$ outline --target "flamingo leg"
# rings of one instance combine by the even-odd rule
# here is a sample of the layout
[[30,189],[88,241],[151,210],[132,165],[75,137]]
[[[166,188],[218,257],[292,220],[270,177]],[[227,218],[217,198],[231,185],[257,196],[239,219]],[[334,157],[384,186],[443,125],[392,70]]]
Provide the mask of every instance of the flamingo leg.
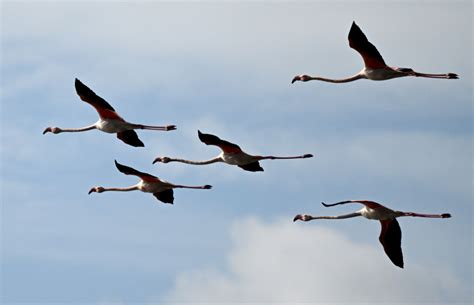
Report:
[[413,72],[413,76],[418,77],[432,78],[443,79],[458,79],[458,75],[454,73],[440,74],[429,74],[425,73]]
[[154,126],[138,124],[135,124],[133,125],[134,129],[141,129],[150,130],[167,131],[176,130],[176,126],[174,125],[158,126]]

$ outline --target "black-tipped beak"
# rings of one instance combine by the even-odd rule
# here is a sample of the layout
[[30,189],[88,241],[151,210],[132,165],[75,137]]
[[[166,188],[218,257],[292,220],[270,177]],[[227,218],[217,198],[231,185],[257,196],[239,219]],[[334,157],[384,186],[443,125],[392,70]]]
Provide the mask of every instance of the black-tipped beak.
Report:
[[302,215],[299,214],[295,216],[293,220],[293,222],[297,222],[295,221],[300,220],[302,219]]
[[154,164],[160,161],[160,160],[159,156],[158,158],[155,158],[152,163],[153,164]]
[[43,132],[42,134],[44,135],[45,134],[48,132],[52,132],[51,127],[47,127]]
[[297,81],[301,81],[301,77],[299,76],[295,76],[292,80],[291,84],[292,82],[292,84],[296,82]]
[[443,219],[444,218],[451,218],[452,217],[451,214],[447,213],[441,215]]
[[90,194],[97,191],[96,190],[95,188],[91,188],[88,193],[89,194]]
[[313,154],[306,154],[302,157],[305,158],[312,158],[313,156]]
[[210,185],[206,185],[205,184],[204,189],[210,189],[213,187]]

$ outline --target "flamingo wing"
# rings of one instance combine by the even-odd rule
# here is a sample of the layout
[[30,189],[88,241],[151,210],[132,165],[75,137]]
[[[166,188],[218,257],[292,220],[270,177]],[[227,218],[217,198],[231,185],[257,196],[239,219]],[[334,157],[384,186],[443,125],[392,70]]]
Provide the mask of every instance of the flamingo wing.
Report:
[[118,170],[126,175],[133,175],[138,177],[142,179],[143,180],[153,182],[159,181],[160,180],[156,177],[147,173],[144,173],[127,166],[123,165],[119,163],[115,160],[115,164]]
[[264,171],[264,170],[260,165],[258,161],[254,162],[242,165],[237,165],[241,168],[245,170],[255,172],[260,171]]
[[386,67],[384,60],[381,55],[373,44],[369,42],[365,35],[355,22],[353,22],[348,37],[349,42],[349,46],[359,52],[363,59],[366,66],[364,67],[377,69]]
[[117,137],[125,143],[135,147],[144,147],[144,143],[139,139],[137,133],[133,130],[125,130],[127,131],[117,132]]
[[402,235],[400,227],[398,222],[395,218],[390,220],[381,220],[381,232],[379,238],[379,240],[383,246],[385,252],[392,262],[397,266],[401,268],[404,266],[403,257],[401,246],[401,239]]
[[81,100],[88,103],[94,107],[99,114],[100,117],[103,118],[116,119],[123,120],[115,111],[115,110],[109,103],[99,96],[95,94],[92,90],[76,78],[75,81],[75,89]]
[[242,152],[241,148],[237,145],[233,143],[223,140],[214,135],[201,133],[198,129],[198,136],[201,141],[207,145],[214,145],[219,147],[225,153],[238,153]]
[[385,208],[384,206],[378,203],[373,201],[363,200],[346,200],[348,201],[343,201],[331,204],[326,204],[323,202],[322,201],[323,206],[327,207],[344,204],[349,203],[360,203],[371,209]]
[[173,204],[174,202],[173,189],[170,189],[160,192],[153,193],[154,196],[159,200],[165,203]]

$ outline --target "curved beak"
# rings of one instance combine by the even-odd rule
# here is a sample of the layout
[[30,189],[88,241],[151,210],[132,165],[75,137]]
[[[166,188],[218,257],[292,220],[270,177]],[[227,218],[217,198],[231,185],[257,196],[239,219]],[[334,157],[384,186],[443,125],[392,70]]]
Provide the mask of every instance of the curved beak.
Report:
[[297,221],[298,220],[302,220],[302,216],[303,215],[299,214],[295,216],[293,220],[293,222]]
[[153,164],[157,163],[155,162],[160,162],[161,160],[160,156],[159,158],[158,156],[157,159],[156,157],[152,163]]
[[293,84],[294,83],[297,81],[301,81],[301,77],[299,75],[297,76],[296,76],[293,78],[291,83]]
[[52,132],[51,127],[47,127],[43,132],[42,134],[44,135],[45,134],[48,132]]
[[96,192],[96,188],[94,187],[90,189],[88,193],[89,194],[94,193],[92,192]]

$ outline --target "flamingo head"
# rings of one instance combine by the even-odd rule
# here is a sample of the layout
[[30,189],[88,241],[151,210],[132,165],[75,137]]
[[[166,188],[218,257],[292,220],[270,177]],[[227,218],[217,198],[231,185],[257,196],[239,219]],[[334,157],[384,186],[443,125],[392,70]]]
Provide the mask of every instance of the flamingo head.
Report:
[[170,158],[168,157],[158,157],[154,159],[153,164],[157,163],[158,162],[166,163],[170,162]]
[[104,188],[99,186],[100,187],[94,187],[89,190],[88,194],[90,194],[94,192],[100,193],[104,192]]
[[293,220],[294,222],[298,220],[304,221],[308,221],[311,220],[311,216],[306,214],[299,214],[295,216]]
[[210,189],[213,187],[210,185],[205,185],[204,184],[203,189]]
[[56,127],[47,127],[43,132],[43,134],[45,134],[49,132],[52,132],[53,134],[57,134],[61,132],[62,130],[60,128]]
[[293,84],[294,83],[297,81],[300,81],[304,82],[308,81],[312,78],[310,76],[306,75],[298,75],[294,77],[291,83]]

